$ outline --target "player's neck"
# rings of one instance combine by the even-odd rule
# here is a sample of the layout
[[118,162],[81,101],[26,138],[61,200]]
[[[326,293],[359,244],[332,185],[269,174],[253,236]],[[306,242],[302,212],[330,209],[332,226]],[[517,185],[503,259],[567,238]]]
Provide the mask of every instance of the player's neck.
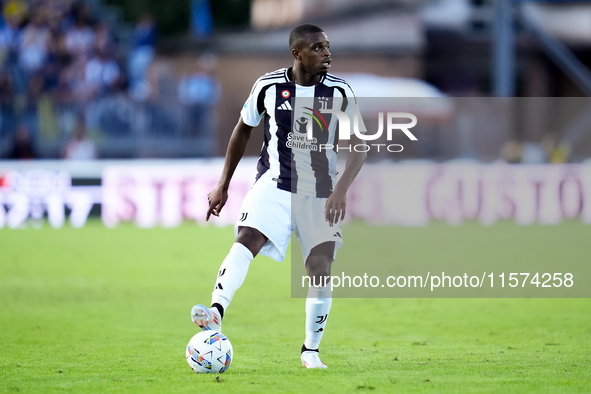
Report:
[[293,82],[299,85],[304,86],[311,86],[315,85],[320,81],[322,74],[312,74],[308,72],[301,67],[297,67],[299,66],[296,62],[291,70],[291,73],[290,77]]

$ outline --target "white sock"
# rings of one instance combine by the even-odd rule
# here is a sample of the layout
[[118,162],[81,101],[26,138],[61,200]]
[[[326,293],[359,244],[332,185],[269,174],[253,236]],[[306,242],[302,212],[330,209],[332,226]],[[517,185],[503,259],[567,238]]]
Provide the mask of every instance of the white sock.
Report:
[[217,303],[221,305],[226,310],[230,303],[236,291],[243,283],[247,274],[250,264],[253,259],[253,256],[249,249],[240,243],[234,243],[220,267],[214,290],[212,294],[212,304]]
[[323,335],[330,310],[332,302],[332,296],[330,286],[314,287],[311,286],[309,289],[305,307],[306,311],[306,335],[304,344],[307,349],[318,349]]

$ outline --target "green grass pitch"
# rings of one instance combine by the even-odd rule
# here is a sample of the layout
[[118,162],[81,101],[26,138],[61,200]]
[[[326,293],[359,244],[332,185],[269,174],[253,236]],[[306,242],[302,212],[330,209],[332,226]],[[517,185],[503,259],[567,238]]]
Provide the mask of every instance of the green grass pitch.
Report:
[[[83,229],[0,230],[0,392],[366,392],[591,392],[591,299],[335,299],[321,351],[328,370],[305,370],[299,362],[299,350],[303,341],[304,299],[290,299],[290,262],[277,263],[265,257],[255,258],[244,286],[238,291],[224,321],[224,332],[231,340],[236,354],[229,370],[221,375],[195,375],[185,362],[185,346],[196,330],[188,316],[193,303],[208,303],[216,272],[232,241],[232,229],[186,225],[176,229],[138,229],[128,224],[110,230],[93,220]],[[418,253],[458,254],[451,244],[439,245],[452,232],[460,239],[467,235],[473,240],[486,236],[487,242],[496,243],[496,237],[518,228],[515,224],[505,223],[486,228],[471,223],[452,228],[439,224],[417,229],[395,228],[396,258],[411,264]],[[570,241],[562,256],[590,264],[591,226],[570,222],[545,231],[537,231],[544,226],[520,227],[509,246],[504,236],[504,247],[517,248],[534,232],[540,245],[560,245],[565,239]],[[462,250],[463,258],[479,259],[477,248]],[[404,248],[419,237],[428,248]],[[355,246],[355,239],[345,230],[346,248]]]

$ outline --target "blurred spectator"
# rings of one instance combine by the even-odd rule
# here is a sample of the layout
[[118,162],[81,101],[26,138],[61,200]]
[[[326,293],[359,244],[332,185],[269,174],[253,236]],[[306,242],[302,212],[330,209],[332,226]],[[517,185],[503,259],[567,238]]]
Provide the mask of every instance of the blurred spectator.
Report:
[[49,90],[53,90],[58,86],[61,70],[65,68],[71,60],[65,49],[64,37],[58,29],[58,31],[50,30],[50,34],[48,42],[47,55],[47,59],[43,68],[43,75],[45,79],[45,88]]
[[563,143],[558,143],[556,147],[552,150],[549,156],[549,163],[555,163],[553,164],[563,163],[567,163],[571,152],[571,148],[570,144],[562,142]]
[[85,70],[85,88],[90,99],[86,106],[87,126],[92,130],[101,130],[104,132],[113,132],[117,133],[120,130],[106,130],[105,124],[109,124],[108,119],[112,119],[116,114],[115,107],[110,105],[118,100],[115,94],[120,86],[121,78],[120,68],[117,63],[108,53],[101,51],[97,51],[96,56],[88,61]]
[[106,53],[114,49],[114,44],[108,24],[105,22],[98,22],[95,27],[94,32],[94,50]]
[[49,32],[46,22],[46,11],[41,8],[34,11],[31,17],[31,20],[24,29],[22,35],[22,39],[19,48],[19,54],[18,63],[21,68],[28,76],[40,70],[44,64],[48,52]]
[[128,61],[129,86],[131,96],[138,101],[145,101],[150,96],[149,85],[147,78],[147,70],[153,59],[155,54],[154,46],[156,37],[156,27],[152,15],[146,13],[140,17],[134,29],[132,36],[132,49]]
[[132,35],[132,44],[133,48],[138,48],[146,46],[149,47],[154,47],[156,38],[156,28],[153,17],[150,13],[145,13],[140,16],[134,29]]
[[76,124],[72,138],[64,147],[62,151],[62,157],[71,160],[92,160],[97,158],[96,148],[94,143],[86,138],[86,129],[84,117],[80,116]]
[[205,136],[212,139],[214,122],[213,111],[220,95],[220,89],[219,82],[214,78],[213,73],[218,59],[212,54],[205,54],[198,59],[195,63],[192,71],[181,79],[178,90],[178,96],[179,100],[184,106],[188,121],[185,126],[185,131],[186,135],[197,136]]
[[63,19],[65,16],[65,10],[61,7],[58,6],[59,2],[57,1],[53,1],[49,3],[47,10],[47,23],[48,27],[52,33],[62,32],[63,28],[62,23]]
[[21,2],[6,2],[3,8],[4,24],[0,29],[0,65],[7,63],[10,64],[15,63],[18,53],[18,49],[22,34],[21,27],[23,20],[27,12],[26,2],[24,6],[18,4]]
[[501,159],[508,163],[516,164],[521,162],[522,156],[522,145],[520,141],[514,140],[509,140],[503,145],[501,153]]
[[542,164],[546,162],[546,155],[543,148],[541,144],[527,141],[522,143],[521,163],[526,164]]
[[74,102],[78,104],[82,104],[88,100],[91,95],[90,90],[87,88],[85,80],[86,68],[88,62],[88,58],[84,55],[76,58],[70,63],[68,67],[60,71],[58,86],[54,92],[54,96],[58,102],[63,103]]
[[28,160],[36,158],[35,150],[34,150],[32,141],[30,131],[25,124],[21,124],[18,128],[16,132],[12,149],[8,156],[9,159],[20,160]]
[[38,135],[39,116],[38,111],[38,105],[44,93],[44,79],[41,74],[34,74],[29,79],[21,117],[23,122],[25,123],[31,135],[31,139],[36,139]]
[[114,90],[120,80],[120,69],[117,63],[107,52],[97,50],[96,56],[89,60],[85,68],[85,82],[90,91],[93,96],[100,96]]
[[17,17],[22,20],[27,16],[29,8],[28,2],[25,0],[5,0],[3,7],[3,14],[6,20],[12,17]]
[[542,145],[546,154],[548,163],[567,163],[571,151],[571,147],[569,143],[561,141],[556,135],[550,133],[546,133],[542,139]]
[[206,39],[210,37],[213,30],[213,20],[209,4],[209,0],[191,0],[191,19],[192,31],[194,36],[199,39]]
[[82,56],[90,54],[93,48],[95,38],[89,11],[88,6],[83,3],[79,3],[75,12],[75,23],[66,33],[66,47],[70,54],[76,57]]
[[77,7],[76,9],[75,2],[77,0],[53,0],[51,8],[55,13],[60,15],[60,19],[61,19],[59,23],[61,32],[67,32],[71,27],[75,25],[76,21]]
[[0,120],[1,118],[0,127],[0,138],[12,133],[14,129],[16,116],[15,115],[15,95],[12,77],[8,71],[3,71],[0,75]]

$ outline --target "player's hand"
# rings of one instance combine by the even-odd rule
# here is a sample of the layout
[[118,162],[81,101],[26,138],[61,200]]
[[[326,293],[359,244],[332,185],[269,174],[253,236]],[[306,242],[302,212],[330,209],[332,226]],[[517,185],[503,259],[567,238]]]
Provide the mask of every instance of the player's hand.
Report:
[[228,198],[227,188],[226,188],[219,185],[207,195],[209,206],[206,217],[207,222],[212,214],[217,217],[219,217],[220,213],[226,202]]
[[342,192],[336,189],[329,197],[326,202],[325,207],[325,220],[328,221],[331,227],[339,221],[344,219],[346,211],[346,192]]

